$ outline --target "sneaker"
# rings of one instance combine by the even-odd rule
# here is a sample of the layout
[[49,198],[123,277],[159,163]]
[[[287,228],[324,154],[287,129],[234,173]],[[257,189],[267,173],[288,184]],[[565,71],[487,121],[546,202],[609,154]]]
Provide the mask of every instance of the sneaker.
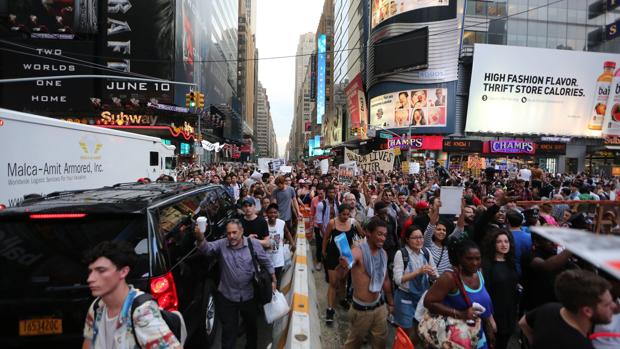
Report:
[[346,299],[341,299],[339,303],[341,307],[345,309],[345,310],[349,310],[350,306],[350,304],[348,300]]
[[334,321],[335,311],[334,309],[328,308],[326,311],[326,320],[325,320],[327,325],[331,325]]

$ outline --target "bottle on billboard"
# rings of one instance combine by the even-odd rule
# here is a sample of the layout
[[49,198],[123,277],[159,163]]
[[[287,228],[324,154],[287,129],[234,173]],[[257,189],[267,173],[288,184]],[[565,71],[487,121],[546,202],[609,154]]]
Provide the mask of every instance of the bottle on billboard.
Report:
[[620,137],[620,67],[615,73],[613,79],[606,109],[604,121],[603,136],[607,137],[609,136]]
[[598,77],[596,87],[592,114],[588,126],[589,130],[601,130],[609,96],[610,86],[614,76],[614,71],[616,63],[612,61],[606,61],[604,64],[604,72]]

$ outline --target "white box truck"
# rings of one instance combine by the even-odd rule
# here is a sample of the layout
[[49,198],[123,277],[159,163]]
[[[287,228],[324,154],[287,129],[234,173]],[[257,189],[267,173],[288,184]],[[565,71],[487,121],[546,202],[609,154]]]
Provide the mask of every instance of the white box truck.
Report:
[[0,204],[9,207],[17,205],[28,194],[38,194],[45,195],[56,191],[89,189],[126,182],[134,182],[141,178],[147,177],[154,180],[163,174],[175,176],[176,159],[174,153],[175,146],[163,144],[159,138],[75,123],[0,108]]

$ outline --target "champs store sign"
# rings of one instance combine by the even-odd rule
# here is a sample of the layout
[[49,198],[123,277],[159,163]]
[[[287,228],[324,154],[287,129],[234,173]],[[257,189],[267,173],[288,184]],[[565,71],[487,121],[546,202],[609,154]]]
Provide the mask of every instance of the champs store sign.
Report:
[[404,136],[402,137],[397,137],[387,140],[387,147],[390,149],[397,148],[404,149],[435,150],[441,150],[442,146],[443,136]]
[[372,153],[365,155],[360,155],[353,152],[346,148],[345,149],[344,160],[345,164],[351,162],[355,161],[358,167],[365,171],[374,172],[383,170],[384,172],[391,171],[393,168],[395,156],[393,149],[389,150],[373,151]]

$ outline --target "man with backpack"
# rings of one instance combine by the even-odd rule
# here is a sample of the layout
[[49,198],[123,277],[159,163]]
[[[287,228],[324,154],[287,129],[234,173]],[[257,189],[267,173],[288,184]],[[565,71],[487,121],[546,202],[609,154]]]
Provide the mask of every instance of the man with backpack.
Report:
[[[83,349],[95,348],[100,349],[112,348],[119,349],[150,348],[182,348],[181,340],[183,340],[185,327],[182,317],[177,311],[173,313],[160,310],[157,302],[149,295],[127,284],[126,279],[137,259],[134,249],[127,244],[122,242],[106,241],[99,244],[85,254],[85,258],[89,272],[87,282],[93,296],[97,297],[89,308],[85,321]],[[176,336],[166,320],[175,324]]]

